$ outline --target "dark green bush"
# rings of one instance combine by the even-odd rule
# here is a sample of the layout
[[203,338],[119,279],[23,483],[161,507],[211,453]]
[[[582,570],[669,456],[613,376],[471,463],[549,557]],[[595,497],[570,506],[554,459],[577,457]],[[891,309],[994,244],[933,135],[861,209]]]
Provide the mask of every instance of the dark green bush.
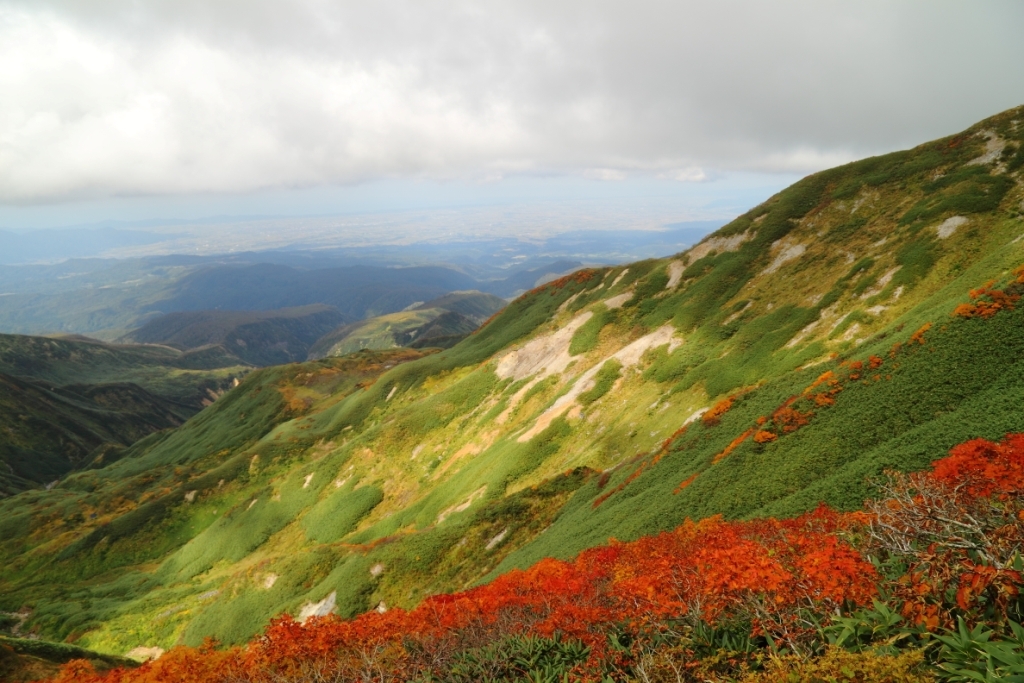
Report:
[[599,305],[594,308],[593,316],[577,329],[570,342],[569,353],[574,356],[588,352],[598,345],[600,331],[616,318],[616,310],[610,310],[603,305]]
[[580,394],[578,398],[579,402],[584,406],[588,406],[596,401],[606,394],[620,375],[622,366],[617,360],[612,359],[605,362],[598,371],[594,378],[594,386],[590,389]]

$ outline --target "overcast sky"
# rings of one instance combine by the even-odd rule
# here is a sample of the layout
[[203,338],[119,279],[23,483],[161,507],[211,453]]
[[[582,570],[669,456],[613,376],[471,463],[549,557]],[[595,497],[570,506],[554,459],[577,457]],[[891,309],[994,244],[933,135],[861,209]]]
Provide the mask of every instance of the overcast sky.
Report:
[[224,213],[306,213],[398,207],[417,203],[510,200],[523,196],[576,199],[603,195],[750,194],[781,187],[800,175],[859,157],[905,147],[957,131],[1024,100],[1024,1],[806,2],[475,1],[471,2],[277,0],[70,0],[66,2],[0,0],[0,225],[14,228],[91,219]]

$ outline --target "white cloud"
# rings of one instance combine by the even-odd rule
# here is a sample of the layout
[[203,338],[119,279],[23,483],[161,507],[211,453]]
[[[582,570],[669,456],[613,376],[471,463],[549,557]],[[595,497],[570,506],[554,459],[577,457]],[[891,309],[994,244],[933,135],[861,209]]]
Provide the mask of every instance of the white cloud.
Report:
[[668,178],[682,182],[702,182],[708,179],[708,175],[705,170],[699,167],[689,167],[680,169],[673,169],[662,174],[660,177]]
[[625,180],[627,175],[623,170],[610,168],[594,168],[592,169],[586,169],[583,174],[585,178],[593,180],[610,181],[616,181]]
[[1024,5],[1013,2],[900,4],[877,2],[561,2],[424,3],[407,0],[338,3],[325,0],[203,0],[0,2],[0,203],[32,204],[79,198],[310,187],[390,178],[486,180],[522,173],[550,173],[617,180],[642,174],[698,182],[723,169],[801,173],[948,133],[1024,100],[1024,44],[1016,33],[1024,21]]

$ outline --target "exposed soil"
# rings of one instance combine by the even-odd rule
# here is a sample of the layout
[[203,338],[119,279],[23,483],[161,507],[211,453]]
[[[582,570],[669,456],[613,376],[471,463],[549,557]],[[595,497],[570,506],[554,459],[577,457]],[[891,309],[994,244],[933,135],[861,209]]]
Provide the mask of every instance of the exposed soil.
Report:
[[520,348],[505,354],[498,362],[495,372],[500,379],[512,378],[517,381],[536,374],[541,378],[562,372],[574,359],[568,352],[571,340],[577,329],[590,319],[594,313],[587,311],[577,316],[560,329],[550,334],[537,337],[527,343]]
[[606,361],[613,359],[619,361],[624,369],[637,364],[645,352],[656,347],[668,344],[670,352],[683,342],[674,338],[675,329],[670,325],[665,325],[651,333],[640,338],[608,357],[601,360],[581,375],[567,393],[557,399],[551,407],[541,414],[531,428],[518,437],[517,442],[526,442],[547,428],[555,418],[563,414],[572,407],[579,395],[593,387],[595,376]]

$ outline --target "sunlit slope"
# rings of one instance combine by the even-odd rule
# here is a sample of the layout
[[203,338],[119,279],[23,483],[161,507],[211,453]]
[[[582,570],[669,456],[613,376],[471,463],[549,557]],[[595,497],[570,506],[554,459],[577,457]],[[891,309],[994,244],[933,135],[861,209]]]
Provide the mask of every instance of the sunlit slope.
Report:
[[386,349],[398,347],[425,347],[448,348],[464,338],[505,305],[505,300],[493,295],[475,291],[455,292],[400,312],[370,318],[341,326],[324,335],[313,344],[309,353],[310,359],[343,355],[364,349]]
[[793,514],[825,501],[853,509],[870,493],[864,479],[889,467],[914,470],[956,442],[1024,430],[1024,311],[1015,299],[1024,292],[1019,266],[1024,263],[1024,111],[1017,108],[954,137],[810,176],[745,214],[682,255],[609,269],[585,270],[526,293],[458,346],[429,356],[365,354],[261,371],[170,435],[137,445],[130,455],[107,468],[72,476],[52,491],[27,494],[0,503],[0,563],[13,569],[0,577],[0,609],[34,608],[29,627],[103,651],[122,652],[136,646],[199,642],[208,635],[240,643],[279,611],[335,610],[344,614],[416,602],[429,593],[456,589],[547,555],[568,556],[587,546],[673,527],[686,517]]

